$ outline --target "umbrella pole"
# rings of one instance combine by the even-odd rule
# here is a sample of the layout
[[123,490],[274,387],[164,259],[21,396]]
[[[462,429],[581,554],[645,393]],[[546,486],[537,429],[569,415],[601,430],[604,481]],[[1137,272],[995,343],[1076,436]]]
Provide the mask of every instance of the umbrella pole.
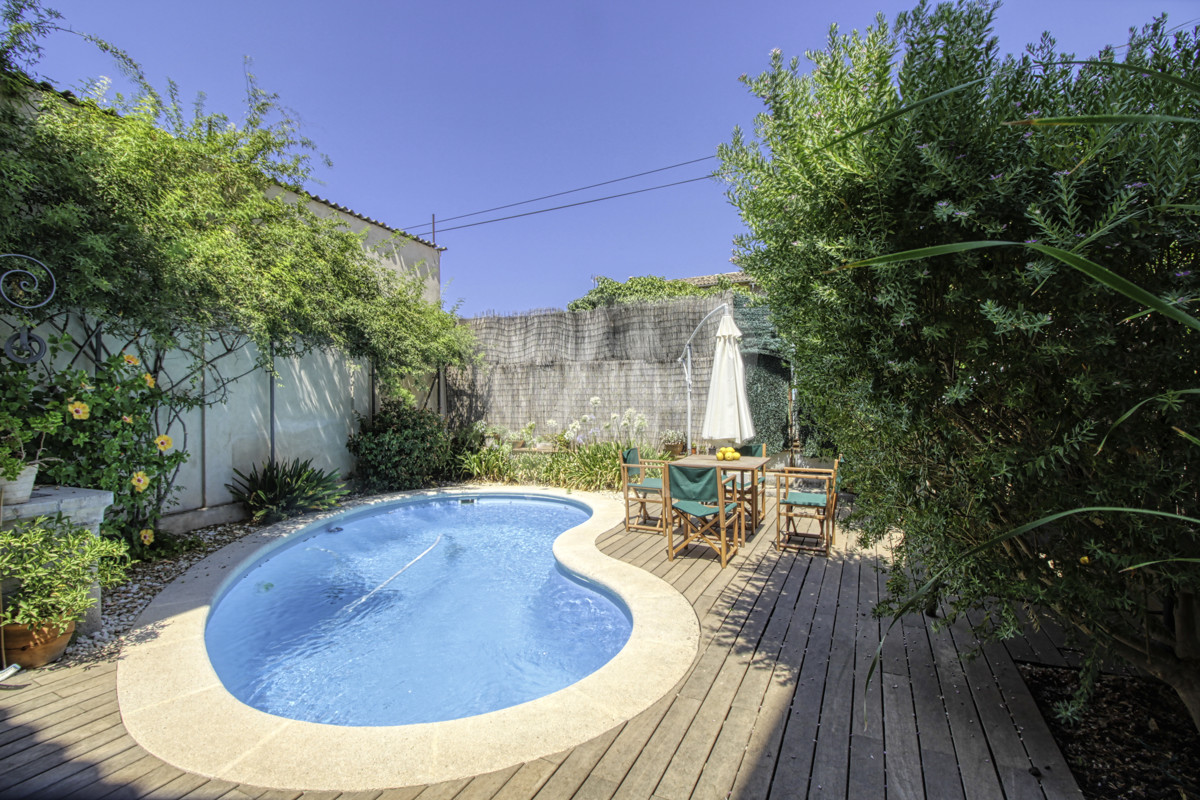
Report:
[[685,351],[677,360],[684,365],[685,377],[687,392],[687,426],[688,452],[691,453],[692,441],[691,431],[692,427],[692,404],[691,400],[692,386],[691,355],[692,351],[691,343],[694,338],[706,321],[719,311],[724,310],[727,314],[731,311],[728,303],[721,303],[707,314],[696,327],[685,344]]
[[686,357],[685,372],[687,395],[687,449],[685,454],[689,454],[693,453],[692,446],[692,383],[691,360],[692,350],[690,340],[686,346]]

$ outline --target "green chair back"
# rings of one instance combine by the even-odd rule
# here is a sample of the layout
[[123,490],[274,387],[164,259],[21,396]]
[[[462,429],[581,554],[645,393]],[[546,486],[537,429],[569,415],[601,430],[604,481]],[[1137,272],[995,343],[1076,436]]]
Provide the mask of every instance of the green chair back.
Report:
[[744,457],[766,457],[766,446],[764,442],[759,444],[743,445],[735,448],[738,453]]
[[691,467],[668,464],[670,495],[672,501],[691,501],[709,505],[717,505],[720,500],[720,495],[717,468],[713,467]]
[[640,459],[638,447],[632,447],[622,451],[622,460],[626,465],[630,465],[627,471],[629,481],[635,483],[639,481],[641,476],[641,469],[632,465],[640,464]]

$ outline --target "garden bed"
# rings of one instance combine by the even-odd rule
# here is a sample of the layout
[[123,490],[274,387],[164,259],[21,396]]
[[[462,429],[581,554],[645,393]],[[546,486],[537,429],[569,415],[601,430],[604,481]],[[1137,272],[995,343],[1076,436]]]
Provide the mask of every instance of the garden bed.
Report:
[[1079,720],[1071,725],[1058,719],[1054,707],[1057,702],[1069,700],[1079,683],[1079,673],[1076,669],[1019,664],[1020,670],[1085,796],[1097,800],[1117,800],[1149,798],[1200,799],[1200,736],[1176,693],[1159,681],[1126,675],[1100,675],[1093,697]]

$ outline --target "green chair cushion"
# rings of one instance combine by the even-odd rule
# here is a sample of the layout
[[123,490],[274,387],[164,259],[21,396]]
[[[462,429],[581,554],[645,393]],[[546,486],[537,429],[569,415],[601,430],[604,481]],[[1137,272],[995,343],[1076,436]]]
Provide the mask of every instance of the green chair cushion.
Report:
[[[708,505],[689,500],[677,500],[672,503],[673,507],[678,510],[691,516],[699,518],[706,518],[717,514],[720,510],[718,506]],[[737,503],[730,503],[726,505],[725,511],[726,515],[732,516],[736,512],[738,507]]]
[[827,504],[827,496],[825,492],[809,492],[789,491],[786,496],[781,502],[786,505],[798,506],[823,507]]
[[633,492],[661,493],[662,489],[662,478],[647,478],[639,482],[630,482],[629,487]]

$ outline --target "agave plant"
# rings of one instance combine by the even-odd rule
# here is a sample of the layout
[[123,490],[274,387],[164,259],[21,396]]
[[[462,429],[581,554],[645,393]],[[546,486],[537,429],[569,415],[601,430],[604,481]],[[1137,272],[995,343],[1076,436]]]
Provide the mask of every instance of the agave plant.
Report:
[[334,507],[349,492],[343,486],[339,473],[335,470],[328,472],[312,467],[310,458],[303,461],[297,459],[290,462],[267,461],[261,468],[253,467],[248,476],[235,469],[236,478],[233,484],[225,484],[236,501],[242,503],[250,513],[254,522],[270,523],[308,512]]

